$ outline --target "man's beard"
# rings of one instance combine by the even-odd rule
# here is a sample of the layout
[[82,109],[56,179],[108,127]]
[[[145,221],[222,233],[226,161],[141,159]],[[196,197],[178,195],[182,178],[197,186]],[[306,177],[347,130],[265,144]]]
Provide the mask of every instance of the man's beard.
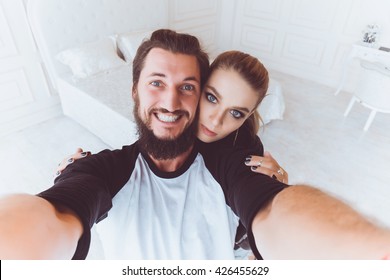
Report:
[[139,102],[138,97],[135,97],[134,115],[137,126],[137,131],[139,138],[138,142],[141,149],[157,160],[168,160],[173,159],[180,155],[189,150],[192,145],[193,145],[196,138],[197,118],[187,127],[184,130],[179,136],[174,139],[164,139],[158,138],[148,126],[148,123],[146,123],[140,118],[139,113]]

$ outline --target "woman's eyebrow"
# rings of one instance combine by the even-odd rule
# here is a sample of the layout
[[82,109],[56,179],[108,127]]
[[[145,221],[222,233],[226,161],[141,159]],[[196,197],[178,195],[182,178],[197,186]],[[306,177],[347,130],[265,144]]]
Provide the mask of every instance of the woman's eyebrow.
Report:
[[[223,98],[223,97],[213,86],[207,85],[204,87],[211,89],[211,90],[213,93],[214,94],[218,97],[218,99],[222,100]],[[249,109],[245,107],[240,107],[237,106],[233,107],[234,109],[242,111],[249,113],[250,113],[250,110]]]
[[220,99],[222,99],[221,93],[220,95],[219,92],[213,87],[209,85],[207,85],[204,87],[211,89],[216,96]]
[[238,110],[243,111],[247,113],[251,112],[250,111],[248,108],[244,107],[234,107],[235,110]]

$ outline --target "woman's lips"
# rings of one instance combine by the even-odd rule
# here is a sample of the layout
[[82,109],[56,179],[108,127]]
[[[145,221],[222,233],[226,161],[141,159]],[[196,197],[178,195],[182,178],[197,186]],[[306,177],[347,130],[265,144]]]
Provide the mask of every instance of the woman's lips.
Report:
[[217,136],[217,133],[214,132],[210,130],[203,125],[201,125],[203,133],[208,136],[210,137],[214,137]]

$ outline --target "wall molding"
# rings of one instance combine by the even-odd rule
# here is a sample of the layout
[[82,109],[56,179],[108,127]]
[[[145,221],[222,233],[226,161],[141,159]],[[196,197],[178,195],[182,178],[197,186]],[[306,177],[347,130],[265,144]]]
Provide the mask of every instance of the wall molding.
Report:
[[62,108],[61,103],[58,96],[56,96],[42,101],[31,103],[25,104],[21,106],[13,108],[14,109],[4,112],[0,112],[0,137],[4,136],[11,133],[16,132],[27,127],[38,124],[56,117],[63,116]]
[[244,14],[245,17],[260,18],[264,20],[276,21],[280,20],[281,14],[281,10],[282,0],[276,0],[272,1],[264,0],[247,0],[247,4],[245,5]]
[[219,1],[213,0],[214,1],[207,0],[185,1],[174,0],[171,6],[171,20],[177,23],[183,21],[187,21],[197,19],[201,19],[207,17],[214,17],[218,11]]
[[299,34],[288,33],[284,38],[285,40],[283,46],[282,52],[282,56],[287,59],[292,60],[298,63],[303,63],[308,64],[311,66],[320,66],[322,59],[326,43],[325,41],[320,40],[307,36],[303,36]]
[[0,110],[4,110],[30,102],[33,102],[34,100],[33,94],[30,88],[24,68],[18,68],[20,69],[11,70],[5,73],[0,73]]
[[17,55],[18,53],[13,38],[11,34],[10,28],[4,13],[0,6],[0,59],[3,58],[10,56]]
[[186,1],[174,0],[170,2],[170,20],[169,27],[180,32],[184,32],[192,34],[199,38],[203,47],[209,54],[212,57],[216,55],[218,50],[219,34],[220,23],[219,21],[221,17],[220,8],[222,4],[222,0],[208,0]]
[[[336,88],[341,77],[343,63],[353,44],[361,39],[363,28],[375,18],[380,22],[385,22],[390,30],[390,19],[383,10],[390,11],[390,2],[382,0],[372,0],[372,3],[350,0],[313,1],[309,0],[278,0],[274,1],[258,0],[230,0],[234,4],[223,6],[224,19],[230,17],[234,19],[233,30],[226,30],[220,36],[219,50],[223,51],[230,48],[245,51],[255,55],[271,69],[301,78],[307,79]],[[345,85],[345,91],[353,91],[355,87],[355,76],[359,69],[358,65],[353,64],[350,70],[351,74]],[[390,32],[387,37],[379,38],[390,46]],[[366,13],[369,5],[372,12]],[[228,40],[229,35],[234,38]]]
[[271,54],[274,49],[277,31],[273,29],[263,28],[254,25],[248,24],[242,26],[240,33],[241,33],[240,42],[241,40],[242,45],[252,49]]
[[59,99],[55,92],[50,91],[47,82],[37,50],[33,42],[25,12],[23,0],[14,0],[0,2],[0,135],[4,135],[61,115],[62,113]]

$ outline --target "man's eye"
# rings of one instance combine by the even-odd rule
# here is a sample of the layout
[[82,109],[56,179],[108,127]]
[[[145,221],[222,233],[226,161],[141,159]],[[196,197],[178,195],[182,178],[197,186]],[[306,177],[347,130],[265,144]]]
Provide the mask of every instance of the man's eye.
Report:
[[216,97],[212,94],[210,93],[206,93],[206,97],[209,102],[216,103],[217,101]]
[[191,91],[195,90],[195,86],[188,84],[182,86],[182,90],[187,91]]
[[239,111],[235,110],[231,110],[230,112],[234,118],[239,119],[243,117],[243,114]]
[[150,84],[156,87],[160,87],[161,86],[161,82],[157,81],[152,81]]

